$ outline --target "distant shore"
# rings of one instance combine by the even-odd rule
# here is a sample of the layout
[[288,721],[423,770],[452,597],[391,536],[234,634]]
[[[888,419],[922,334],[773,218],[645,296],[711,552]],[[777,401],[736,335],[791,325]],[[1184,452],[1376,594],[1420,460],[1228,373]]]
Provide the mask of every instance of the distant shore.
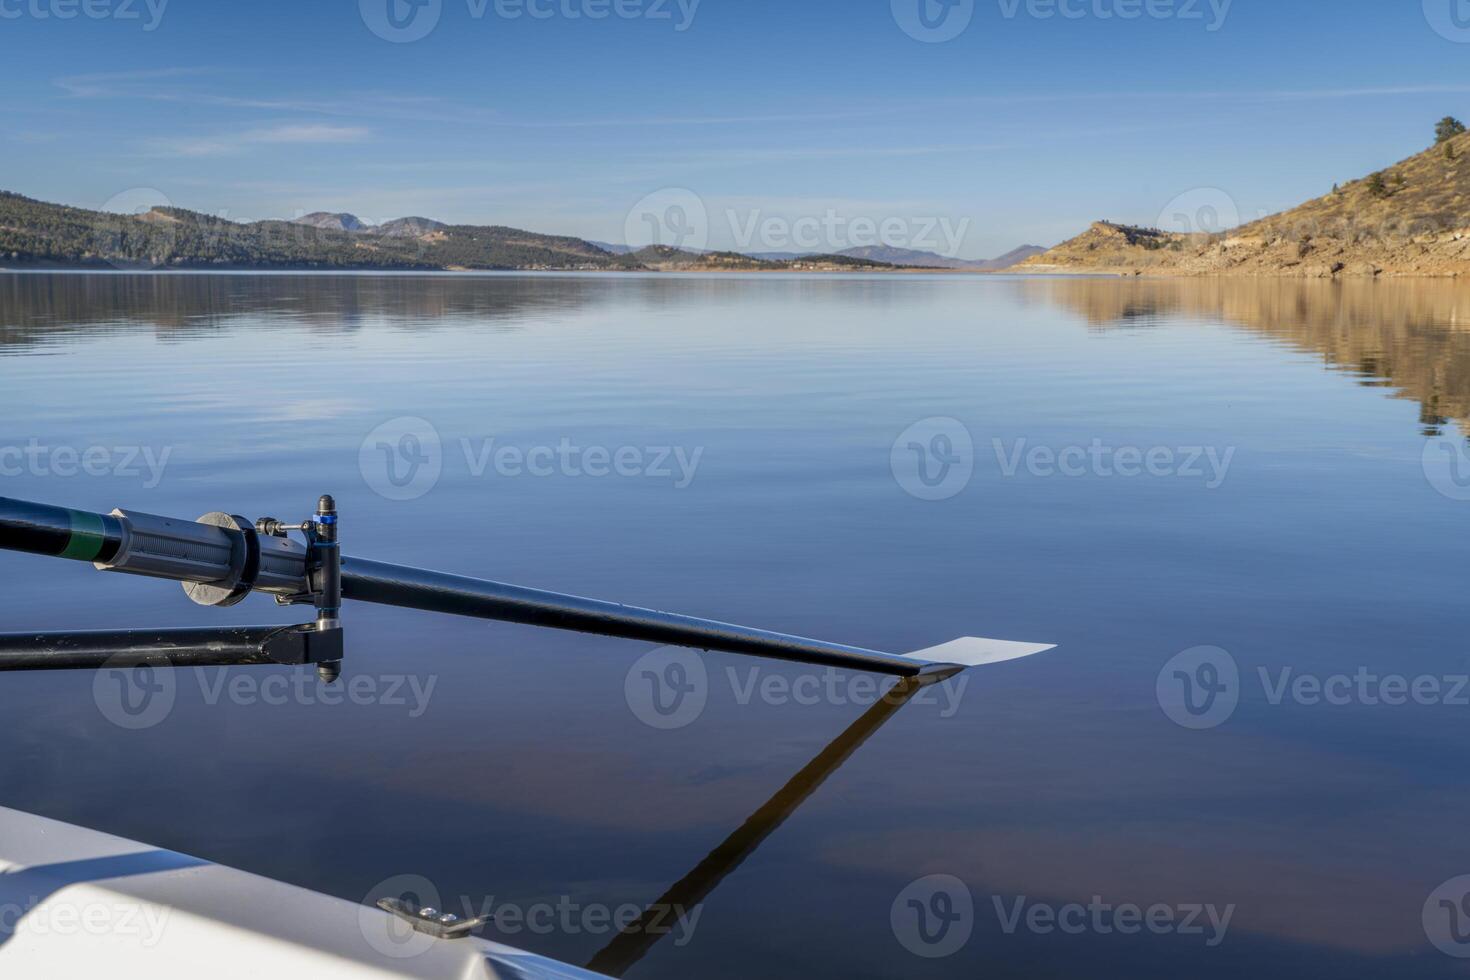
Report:
[[694,267],[671,269],[641,268],[467,268],[300,266],[248,266],[244,265],[174,266],[116,266],[104,263],[67,265],[0,263],[0,274],[62,274],[182,275],[241,274],[447,276],[555,274],[566,275],[642,276],[717,275],[739,276],[866,275],[918,275],[935,276],[1012,274],[1013,270],[956,269],[916,267],[852,267],[760,269],[734,269],[726,267]]
[[859,272],[988,272],[1008,268],[1044,249],[1026,244],[992,260],[960,260],[929,251],[885,245],[859,246],[831,252],[746,253],[654,244],[631,247],[499,226],[453,225],[420,216],[369,225],[349,213],[315,212],[297,219],[238,222],[170,206],[157,206],[135,214],[96,211],[45,202],[0,190],[0,268],[21,268],[228,271],[313,271],[696,272],[703,273],[742,272],[832,273]]

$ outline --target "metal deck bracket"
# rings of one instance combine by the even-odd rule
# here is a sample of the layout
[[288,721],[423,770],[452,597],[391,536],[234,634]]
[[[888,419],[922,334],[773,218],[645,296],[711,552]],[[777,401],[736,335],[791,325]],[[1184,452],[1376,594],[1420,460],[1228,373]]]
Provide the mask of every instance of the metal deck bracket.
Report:
[[377,906],[409,924],[415,931],[442,939],[458,939],[465,938],[488,922],[490,917],[463,918],[453,913],[445,912],[429,907],[421,907],[405,899],[384,898],[377,901]]

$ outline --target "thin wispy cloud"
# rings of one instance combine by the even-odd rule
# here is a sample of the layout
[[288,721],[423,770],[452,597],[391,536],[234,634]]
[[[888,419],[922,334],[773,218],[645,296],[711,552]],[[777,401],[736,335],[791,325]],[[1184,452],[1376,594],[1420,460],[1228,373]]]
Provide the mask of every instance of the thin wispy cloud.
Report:
[[[1286,102],[1440,94],[1470,94],[1470,85],[1410,85],[1388,87],[1245,91],[1178,91],[1156,92],[1122,91],[1078,91],[960,96],[931,100],[936,104],[1019,106],[1037,104],[1144,101],[1188,102],[1193,101]],[[522,119],[470,109],[464,110],[478,117],[477,121],[491,126],[535,130],[707,126],[826,122],[838,122],[913,111],[910,101],[875,101],[856,107],[849,105],[841,109],[773,113],[631,116],[563,119]]]
[[[448,122],[525,130],[583,130],[704,127],[834,123],[912,112],[910,101],[874,100],[861,105],[786,111],[715,114],[705,113],[644,115],[517,118],[498,109],[458,104],[435,96],[362,92],[316,97],[242,95],[227,91],[202,91],[198,79],[221,74],[206,68],[182,66],[165,68],[71,75],[53,80],[72,99],[127,99],[209,106],[222,109],[259,110],[369,119],[407,118],[424,123]],[[959,95],[932,99],[934,105],[1018,106],[1042,104],[1237,102],[1242,103],[1302,102],[1425,95],[1470,93],[1470,85],[1428,84],[1369,87],[1240,91],[1067,91]],[[190,155],[207,155],[228,151],[200,142]]]
[[89,99],[137,96],[139,83],[156,83],[160,80],[181,78],[208,74],[208,69],[193,67],[171,67],[167,68],[114,72],[91,73],[63,76],[53,80],[53,84],[72,97]]
[[252,147],[294,144],[336,144],[360,142],[371,134],[366,127],[313,124],[298,124],[239,131],[216,136],[175,138],[155,140],[150,145],[157,151],[165,154],[198,157],[228,155],[242,152]]
[[435,96],[377,92],[350,93],[329,98],[271,98],[201,91],[196,83],[176,86],[167,82],[217,73],[203,68],[176,67],[135,71],[84,74],[59,77],[52,82],[70,97],[90,99],[127,99],[194,104],[220,107],[324,114],[386,117],[407,116],[429,122],[456,122],[473,121],[481,124],[526,129],[559,129],[704,126],[794,122],[833,121],[864,118],[879,112],[900,111],[902,104],[850,107],[825,111],[758,113],[730,115],[709,114],[578,118],[574,119],[515,119],[496,109],[452,103]]
[[[1435,94],[1461,94],[1470,93],[1470,85],[1425,85],[1369,88],[1347,88],[1316,90],[1288,90],[1255,94],[1260,98],[1269,101],[1310,101],[1320,99],[1347,99],[1351,98]],[[1229,93],[1216,93],[1221,97],[1227,97]],[[1253,93],[1244,93],[1245,97]]]
[[1186,91],[1073,91],[940,97],[932,100],[934,105],[972,105],[1021,106],[1037,104],[1080,103],[1098,102],[1115,105],[1139,103],[1239,102],[1244,103],[1328,101],[1365,98],[1470,93],[1470,85],[1446,85],[1439,84],[1379,87],[1240,91],[1208,90]]
[[826,121],[836,121],[868,118],[878,113],[899,111],[900,105],[849,110],[836,110],[825,112],[722,115],[635,117],[537,121],[509,119],[498,117],[490,124],[515,128],[540,129],[614,128],[652,126],[697,126]]
[[[200,77],[220,75],[216,70],[193,67],[172,67],[146,70],[72,75],[53,79],[53,84],[73,99],[119,99],[199,105],[217,107],[328,115],[369,114],[364,110],[367,100],[350,99],[342,101],[307,98],[267,98],[201,91]],[[182,80],[188,80],[186,84],[173,84]]]

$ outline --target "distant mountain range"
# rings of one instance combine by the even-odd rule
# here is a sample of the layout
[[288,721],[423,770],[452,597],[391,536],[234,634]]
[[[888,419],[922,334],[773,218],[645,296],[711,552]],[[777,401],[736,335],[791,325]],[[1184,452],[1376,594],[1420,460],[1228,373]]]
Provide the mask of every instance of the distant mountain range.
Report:
[[853,248],[836,253],[843,256],[876,261],[898,266],[966,270],[998,271],[1009,268],[1033,256],[1044,253],[1046,249],[1037,246],[1023,245],[995,259],[987,260],[968,260],[945,257],[931,251],[924,251],[884,246],[873,246]]
[[[946,257],[934,252],[886,246],[866,246],[849,248],[829,254],[847,258],[872,261],[894,266],[915,268],[984,271],[998,271],[1007,269],[1034,256],[1042,254],[1047,250],[1039,246],[1023,245],[997,258],[988,260],[967,260]],[[771,262],[784,262],[828,253],[781,251],[745,252],[750,258]],[[594,241],[595,245],[614,254],[627,254],[633,250],[630,246]]]
[[390,237],[418,237],[448,228],[447,224],[422,217],[405,217],[374,226],[365,224],[357,216],[347,213],[314,212],[295,219],[293,223],[328,230],[380,235]]
[[370,226],[366,225],[354,215],[345,213],[314,212],[295,219],[293,223],[311,226],[319,229],[352,232],[359,232],[367,230]]
[[371,226],[350,213],[315,212],[290,221],[234,222],[179,208],[157,207],[137,216],[93,211],[42,202],[9,192],[0,192],[0,266],[84,266],[135,268],[284,268],[307,269],[710,271],[878,271],[905,268],[981,268],[975,265],[952,265],[933,253],[858,249],[839,254],[753,256],[730,252],[700,252],[657,246],[634,249],[498,226],[452,225],[422,217],[406,217]]

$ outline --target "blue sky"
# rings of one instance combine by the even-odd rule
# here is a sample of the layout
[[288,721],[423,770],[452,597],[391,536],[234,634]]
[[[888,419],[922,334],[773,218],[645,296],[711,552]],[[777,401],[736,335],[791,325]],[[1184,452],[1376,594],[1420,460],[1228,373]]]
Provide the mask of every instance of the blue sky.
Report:
[[[50,201],[127,210],[160,201],[238,219],[294,216],[317,209],[351,211],[376,221],[413,213],[455,222],[496,223],[620,242],[649,209],[695,231],[708,246],[780,251],[798,233],[830,247],[868,243],[870,225],[886,240],[981,258],[1026,242],[1052,245],[1100,217],[1152,224],[1171,214],[1236,213],[1246,219],[1291,205],[1423,148],[1442,114],[1470,115],[1470,3],[1446,0],[1178,0],[948,0],[752,0],[414,0],[315,0],[311,2],[166,0],[0,0],[0,187]],[[916,40],[920,2],[946,41]]]

